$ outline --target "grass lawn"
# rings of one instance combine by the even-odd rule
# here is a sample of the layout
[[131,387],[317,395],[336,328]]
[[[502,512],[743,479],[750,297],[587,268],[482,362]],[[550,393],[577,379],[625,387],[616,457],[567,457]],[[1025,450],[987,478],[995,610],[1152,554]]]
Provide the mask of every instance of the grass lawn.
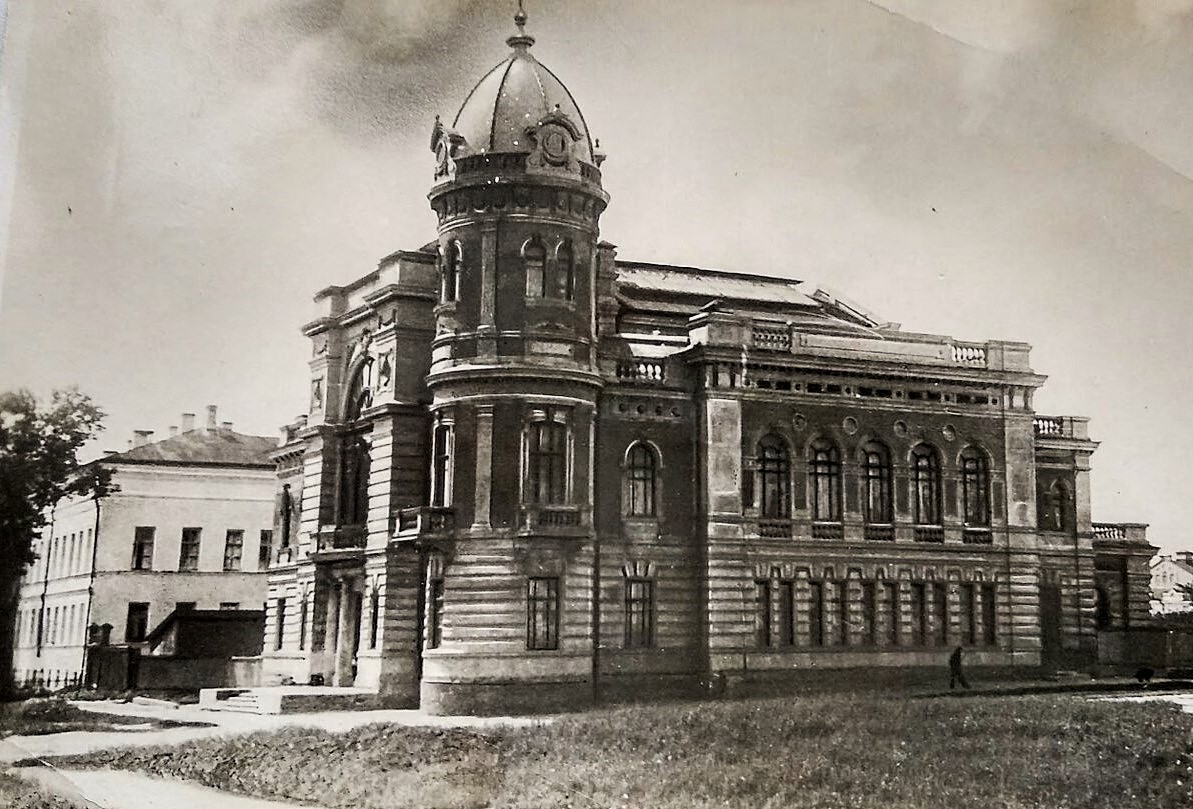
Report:
[[42,791],[39,787],[30,785],[21,779],[0,771],[0,805],[8,809],[86,809],[82,805]]
[[223,739],[205,739],[175,747],[112,751],[68,760],[71,766],[111,766],[187,778],[214,787],[264,797],[315,802],[325,806],[394,809],[398,807],[715,807],[858,807],[864,809],[964,809],[1021,807],[1134,809],[1193,806],[1193,718],[1169,704],[1094,702],[1076,696],[903,699],[835,695],[818,697],[632,706],[565,717],[545,726],[486,732],[372,725],[339,735],[307,728]]
[[0,738],[12,735],[38,735],[74,731],[131,729],[131,726],[171,727],[192,725],[196,723],[152,719],[84,711],[72,705],[63,699],[51,697],[25,700],[21,702],[0,703]]

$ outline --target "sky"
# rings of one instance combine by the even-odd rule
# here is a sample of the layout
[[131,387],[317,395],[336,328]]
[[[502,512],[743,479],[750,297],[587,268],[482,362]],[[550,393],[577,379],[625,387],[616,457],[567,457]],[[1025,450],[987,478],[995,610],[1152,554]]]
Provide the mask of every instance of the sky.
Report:
[[[1150,522],[1149,539],[1165,549],[1193,548],[1187,461],[1193,454],[1186,395],[1192,387],[1193,203],[1193,0],[688,0],[528,0],[534,54],[568,85],[608,157],[602,176],[612,198],[601,231],[628,258],[800,278],[829,287],[912,331],[1030,342],[1034,369],[1050,378],[1035,400],[1038,412],[1091,417],[1095,520]],[[505,57],[515,3],[491,0],[39,0],[8,9],[0,87],[0,388],[27,387],[39,394],[76,383],[108,412],[108,430],[95,449],[123,449],[134,428],[165,430],[212,402],[241,431],[271,435],[306,408],[308,346],[299,328],[314,316],[313,292],[363,275],[394,249],[413,249],[435,238],[427,197],[435,161],[427,146],[435,114],[450,120],[477,78]]]

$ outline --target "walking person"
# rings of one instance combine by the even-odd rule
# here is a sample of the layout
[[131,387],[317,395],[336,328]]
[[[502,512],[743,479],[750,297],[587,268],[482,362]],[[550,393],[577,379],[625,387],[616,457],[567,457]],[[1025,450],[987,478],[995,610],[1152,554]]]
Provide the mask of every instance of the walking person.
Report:
[[958,682],[966,691],[970,688],[962,669],[962,647],[958,646],[951,654],[949,660],[950,679],[949,686],[950,690],[954,689]]

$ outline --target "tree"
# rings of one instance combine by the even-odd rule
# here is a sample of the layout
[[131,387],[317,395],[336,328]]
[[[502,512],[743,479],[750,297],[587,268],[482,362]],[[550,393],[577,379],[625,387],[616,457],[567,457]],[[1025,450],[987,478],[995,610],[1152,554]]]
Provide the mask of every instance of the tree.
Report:
[[104,414],[89,397],[74,388],[55,391],[47,408],[40,410],[36,397],[27,390],[0,393],[0,700],[10,697],[14,689],[12,662],[20,584],[26,567],[37,558],[32,549],[47,521],[46,514],[64,496],[101,497],[113,490],[110,471],[98,463],[80,465],[77,455],[81,447],[101,432]]

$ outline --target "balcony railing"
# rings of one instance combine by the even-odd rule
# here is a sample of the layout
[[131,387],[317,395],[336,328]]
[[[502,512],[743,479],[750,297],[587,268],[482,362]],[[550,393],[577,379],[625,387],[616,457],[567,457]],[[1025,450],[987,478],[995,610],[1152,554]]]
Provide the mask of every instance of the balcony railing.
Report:
[[1038,415],[1033,418],[1033,430],[1036,437],[1041,438],[1072,438],[1084,440],[1088,439],[1088,419],[1083,417]]
[[842,524],[838,522],[814,522],[811,527],[812,539],[835,540],[841,540],[844,536],[844,528]]
[[792,338],[790,328],[785,325],[772,325],[754,324],[752,329],[753,337],[753,347],[760,350],[779,351],[789,352],[792,348]]
[[555,532],[574,533],[589,526],[588,511],[586,507],[575,505],[545,505],[525,504],[521,510],[521,531],[526,532]]
[[654,384],[662,384],[665,380],[665,364],[662,360],[637,358],[635,359],[618,359],[616,366],[616,376],[619,382],[630,382]]
[[952,361],[957,364],[978,367],[985,367],[987,363],[987,350],[985,344],[963,343],[952,343],[951,348]]
[[867,541],[894,541],[895,536],[894,531],[894,526],[889,524],[866,524],[864,528],[864,536]]
[[914,539],[919,542],[944,543],[944,530],[943,526],[927,525],[917,525],[914,529]]
[[366,547],[368,536],[367,526],[362,525],[349,525],[351,526],[328,527],[321,527],[315,536],[316,552],[320,553],[324,552],[348,550],[358,550]]
[[396,512],[395,527],[395,536],[401,538],[413,538],[428,536],[449,534],[455,530],[455,516],[454,509],[450,507],[436,507],[424,506],[400,509]]
[[762,537],[773,538],[791,538],[793,531],[793,522],[789,519],[760,519],[757,524],[757,534]]
[[987,527],[966,527],[963,531],[962,540],[964,544],[993,544],[993,538],[991,530]]
[[1127,539],[1127,530],[1125,526],[1121,524],[1101,523],[1094,523],[1092,527],[1094,536],[1103,539]]

